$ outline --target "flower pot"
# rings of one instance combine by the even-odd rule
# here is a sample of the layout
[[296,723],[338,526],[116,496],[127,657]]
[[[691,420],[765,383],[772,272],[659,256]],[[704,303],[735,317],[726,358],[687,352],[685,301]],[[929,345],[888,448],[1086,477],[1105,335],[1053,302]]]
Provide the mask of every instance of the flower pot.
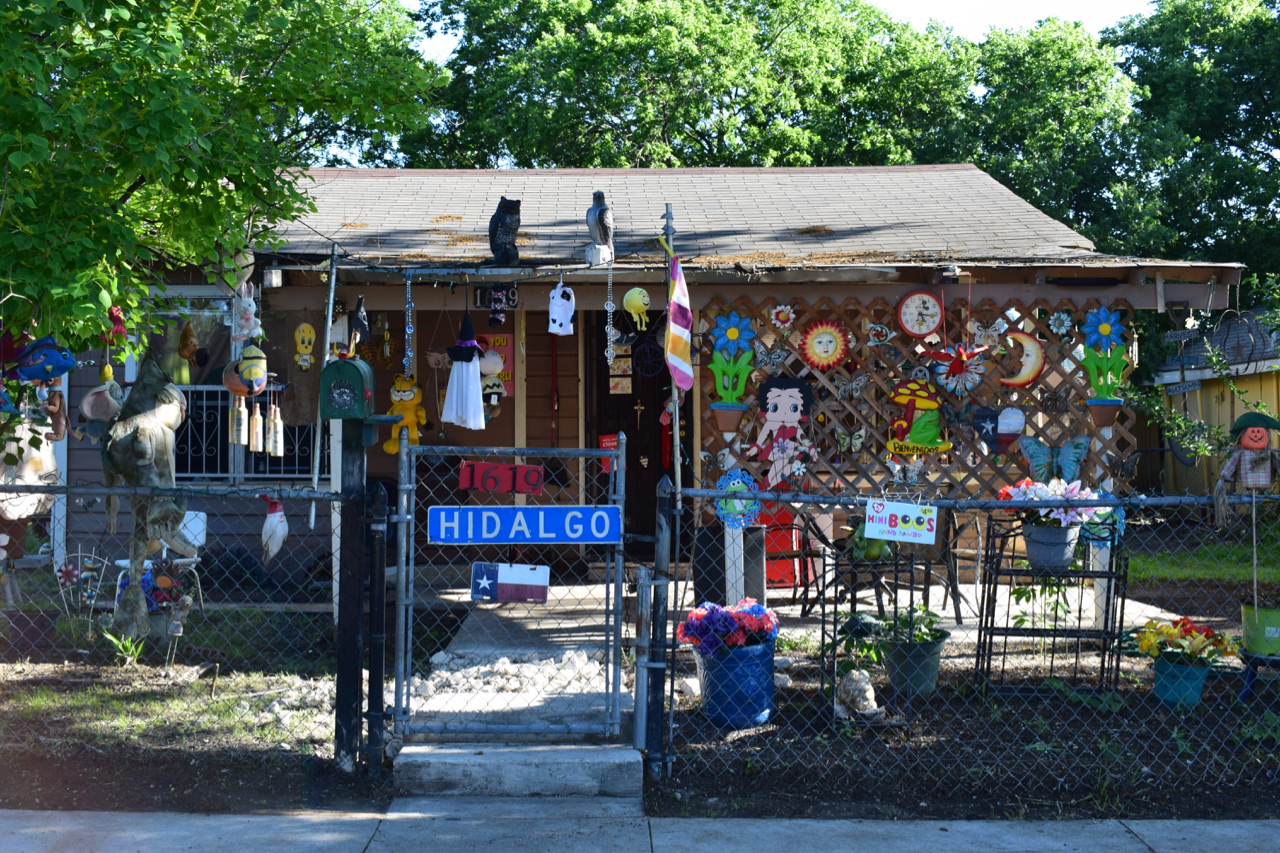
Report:
[[724,650],[711,658],[695,653],[702,696],[703,712],[711,723],[719,727],[744,728],[761,725],[768,720],[774,709],[774,642]]
[[8,639],[11,646],[20,649],[45,648],[54,645],[55,635],[55,624],[60,614],[58,610],[29,612],[17,611],[9,611],[5,613],[8,623]]
[[743,419],[748,411],[748,404],[718,402],[713,402],[710,406],[718,428],[721,432],[730,433],[736,433],[740,427]]
[[1242,604],[1243,644],[1244,651],[1252,654],[1268,656],[1280,656],[1280,608],[1263,607],[1255,608],[1248,604]]
[[937,640],[925,643],[902,643],[892,642],[884,644],[886,672],[891,686],[896,692],[907,697],[928,696],[935,692],[940,669],[941,655],[946,642],[949,638],[949,633],[943,631],[943,636]]
[[1190,666],[1168,661],[1163,658],[1157,658],[1155,662],[1154,693],[1161,703],[1176,710],[1187,711],[1196,707],[1201,700],[1202,693],[1210,668],[1209,666]]
[[1063,527],[1056,523],[1049,525],[1023,524],[1022,533],[1028,562],[1033,570],[1040,573],[1052,575],[1065,573],[1070,568],[1081,529],[1079,525]]
[[1114,398],[1100,398],[1085,401],[1095,426],[1102,427],[1108,427],[1113,426],[1124,401]]

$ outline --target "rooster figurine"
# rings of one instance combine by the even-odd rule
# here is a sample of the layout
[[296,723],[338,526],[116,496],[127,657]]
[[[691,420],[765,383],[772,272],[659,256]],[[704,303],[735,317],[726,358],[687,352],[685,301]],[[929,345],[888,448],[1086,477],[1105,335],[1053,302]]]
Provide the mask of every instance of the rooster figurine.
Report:
[[274,557],[279,552],[287,538],[289,533],[288,523],[284,513],[282,503],[263,494],[257,496],[269,503],[262,533],[263,561],[264,567],[269,565]]

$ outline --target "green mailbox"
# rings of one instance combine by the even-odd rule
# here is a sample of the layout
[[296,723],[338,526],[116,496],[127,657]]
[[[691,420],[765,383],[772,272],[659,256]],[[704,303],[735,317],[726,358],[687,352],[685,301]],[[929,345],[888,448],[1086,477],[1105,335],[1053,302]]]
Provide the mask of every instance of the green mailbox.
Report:
[[322,419],[364,420],[374,414],[375,394],[375,383],[373,370],[367,362],[356,358],[331,360],[322,370],[320,385],[320,415]]

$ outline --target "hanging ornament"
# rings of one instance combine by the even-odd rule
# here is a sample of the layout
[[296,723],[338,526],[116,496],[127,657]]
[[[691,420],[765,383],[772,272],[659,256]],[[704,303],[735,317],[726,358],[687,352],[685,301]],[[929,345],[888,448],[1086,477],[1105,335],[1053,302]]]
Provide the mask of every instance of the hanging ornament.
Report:
[[231,444],[243,446],[248,444],[248,415],[244,398],[240,396],[233,396],[232,405],[229,415],[229,439]]
[[1022,331],[1012,331],[1008,336],[1010,340],[1018,343],[1022,346],[1021,365],[1019,372],[1013,376],[999,379],[1001,384],[1013,387],[1027,387],[1037,380],[1045,370],[1046,362],[1043,346],[1034,336]]
[[987,350],[986,346],[973,348],[958,344],[939,351],[929,350],[923,352],[922,356],[944,363],[935,366],[936,381],[948,391],[959,396],[967,395],[980,385],[987,368],[981,354]]
[[315,328],[311,324],[304,322],[295,327],[294,334],[296,352],[294,359],[303,372],[309,371],[313,363],[313,352],[316,336]]
[[269,402],[265,417],[263,419],[264,438],[263,443],[263,448],[269,455],[275,443],[275,433],[274,412],[275,406]]
[[550,294],[548,331],[551,335],[566,336],[574,334],[574,319],[576,304],[573,290],[565,286],[562,274],[559,282]]
[[647,314],[651,301],[649,295],[643,288],[635,287],[628,291],[623,298],[623,307],[630,315],[638,331],[647,330]]
[[479,360],[480,352],[469,310],[464,315],[460,328],[456,346],[448,348],[448,355],[453,361],[441,416],[442,423],[453,423],[468,429],[477,430],[484,428],[485,423]]
[[259,453],[263,451],[264,447],[264,426],[262,417],[260,412],[259,403],[255,402],[249,419],[248,430],[248,445],[250,452]]
[[801,356],[810,368],[819,371],[828,371],[848,360],[851,354],[851,347],[848,330],[837,323],[827,320],[811,322],[803,332],[799,346]]
[[610,258],[607,269],[606,298],[604,305],[606,313],[606,345],[604,353],[606,364],[612,364],[616,355],[614,344],[618,334],[614,326],[614,313],[616,306],[613,300],[613,263]]

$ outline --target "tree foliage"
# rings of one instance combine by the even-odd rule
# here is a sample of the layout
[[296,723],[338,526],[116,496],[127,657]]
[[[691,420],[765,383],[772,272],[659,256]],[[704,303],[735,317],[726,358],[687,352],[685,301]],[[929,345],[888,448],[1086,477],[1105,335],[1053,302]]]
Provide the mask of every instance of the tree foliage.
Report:
[[414,50],[415,25],[395,0],[18,0],[0,8],[0,293],[5,328],[53,335],[77,352],[100,344],[98,334],[110,330],[105,308],[119,305],[129,327],[147,327],[149,291],[164,270],[194,265],[214,273],[235,251],[268,238],[275,223],[295,217],[310,204],[299,170],[326,158],[336,144],[375,159],[394,141],[393,134],[419,127],[429,119],[427,95],[441,73]]

